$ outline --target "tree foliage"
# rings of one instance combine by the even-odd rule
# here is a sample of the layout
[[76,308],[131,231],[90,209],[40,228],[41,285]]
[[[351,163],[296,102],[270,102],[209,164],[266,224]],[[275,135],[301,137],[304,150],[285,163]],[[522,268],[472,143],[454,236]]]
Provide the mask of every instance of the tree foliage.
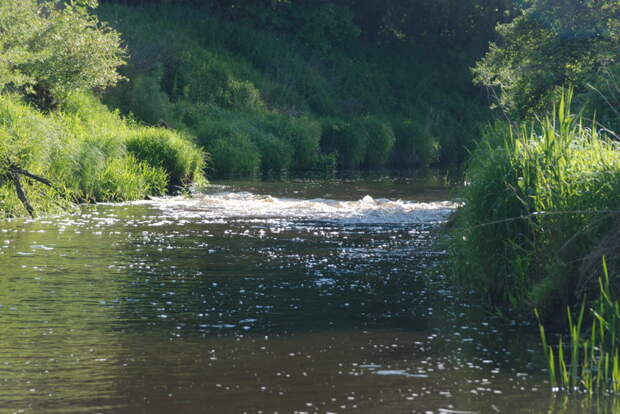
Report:
[[620,53],[620,0],[528,0],[520,16],[510,23],[499,25],[498,32],[501,38],[499,42],[490,44],[490,50],[475,68],[476,80],[483,85],[494,87],[500,90],[499,102],[502,107],[518,116],[539,111],[551,97],[555,87],[569,83],[574,85],[578,92],[583,91],[586,84],[592,82],[616,62]]
[[72,91],[107,87],[115,84],[121,78],[116,69],[124,63],[124,52],[120,44],[120,35],[97,20],[89,11],[98,5],[96,0],[67,1],[47,0],[1,0],[0,5],[0,90],[18,91],[35,99],[36,103],[43,107],[50,107]]
[[394,43],[437,45],[466,48],[468,53],[482,54],[497,22],[509,21],[515,8],[514,0],[311,0],[102,0],[126,5],[137,6],[152,3],[175,3],[196,7],[206,7],[218,14],[264,29],[279,31],[294,37],[324,53],[334,46],[341,46],[357,38],[373,43],[389,44]]

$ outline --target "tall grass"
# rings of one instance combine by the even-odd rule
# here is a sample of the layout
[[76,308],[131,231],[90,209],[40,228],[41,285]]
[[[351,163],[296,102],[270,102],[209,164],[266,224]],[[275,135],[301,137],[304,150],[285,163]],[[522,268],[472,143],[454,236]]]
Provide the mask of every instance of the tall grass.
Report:
[[[586,303],[585,298],[578,313],[574,315],[570,308],[567,309],[567,321],[569,333],[567,343],[560,339],[557,347],[550,345],[543,324],[539,322],[540,335],[549,370],[550,380],[554,390],[572,393],[586,393],[591,396],[595,394],[613,394],[617,395],[620,391],[620,338],[618,334],[620,327],[620,300],[612,283],[605,261],[603,261],[603,276],[598,279],[598,298],[589,309],[586,316]],[[588,332],[584,323],[584,315],[590,322]]]
[[44,114],[14,96],[0,95],[0,185],[0,214],[7,216],[23,215],[25,211],[15,194],[13,186],[6,174],[11,165],[16,165],[33,173],[47,178],[54,183],[56,190],[26,181],[25,193],[37,210],[50,210],[67,206],[68,201],[128,200],[163,194],[173,186],[201,180],[205,154],[177,133],[163,129],[146,128],[125,120],[116,113],[110,111],[91,95],[78,94],[69,97],[62,111]]
[[620,198],[620,152],[617,144],[586,125],[579,117],[572,114],[570,108],[571,94],[569,90],[560,98],[553,113],[538,121],[516,125],[498,123],[487,127],[482,142],[474,152],[466,173],[467,183],[463,196],[464,206],[458,213],[451,249],[456,277],[462,283],[475,289],[489,302],[502,308],[523,311],[526,315],[533,306],[539,308],[542,320],[551,321],[568,306],[578,304],[586,293],[597,290],[590,270],[582,267],[587,261],[600,260],[605,238],[616,230]]

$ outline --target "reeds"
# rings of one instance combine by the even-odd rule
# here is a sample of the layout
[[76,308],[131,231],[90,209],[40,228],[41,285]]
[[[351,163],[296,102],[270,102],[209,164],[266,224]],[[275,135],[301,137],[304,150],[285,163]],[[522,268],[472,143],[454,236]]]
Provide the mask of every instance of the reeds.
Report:
[[[568,337],[565,342],[561,337],[557,346],[549,345],[543,324],[539,322],[540,336],[548,366],[550,381],[554,390],[570,393],[585,393],[591,396],[597,394],[608,394],[619,395],[620,389],[620,342],[617,333],[620,326],[620,301],[614,292],[605,261],[603,261],[603,276],[598,279],[599,297],[587,311],[585,298],[576,316],[571,310],[567,308]],[[584,318],[592,322],[587,333],[584,323]]]

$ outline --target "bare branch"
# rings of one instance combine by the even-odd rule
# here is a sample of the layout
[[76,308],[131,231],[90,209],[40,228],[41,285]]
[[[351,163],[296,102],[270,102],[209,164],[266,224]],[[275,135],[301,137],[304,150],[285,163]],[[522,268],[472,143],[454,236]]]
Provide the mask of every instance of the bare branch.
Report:
[[35,217],[34,209],[30,203],[25,193],[21,184],[20,177],[18,173],[12,172],[11,174],[15,187],[17,196],[28,212],[31,217]]

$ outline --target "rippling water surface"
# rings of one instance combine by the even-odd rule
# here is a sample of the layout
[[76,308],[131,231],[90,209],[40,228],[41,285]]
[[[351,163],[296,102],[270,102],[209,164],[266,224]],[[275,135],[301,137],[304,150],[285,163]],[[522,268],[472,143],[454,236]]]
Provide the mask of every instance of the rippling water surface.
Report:
[[536,358],[538,344],[526,335],[532,328],[497,326],[451,292],[437,266],[447,255],[436,242],[436,232],[455,207],[446,188],[439,184],[406,180],[336,182],[240,183],[212,187],[208,193],[188,198],[165,198],[128,204],[87,206],[78,215],[0,222],[0,413],[343,413],[585,413],[579,405],[566,405],[551,396]]

